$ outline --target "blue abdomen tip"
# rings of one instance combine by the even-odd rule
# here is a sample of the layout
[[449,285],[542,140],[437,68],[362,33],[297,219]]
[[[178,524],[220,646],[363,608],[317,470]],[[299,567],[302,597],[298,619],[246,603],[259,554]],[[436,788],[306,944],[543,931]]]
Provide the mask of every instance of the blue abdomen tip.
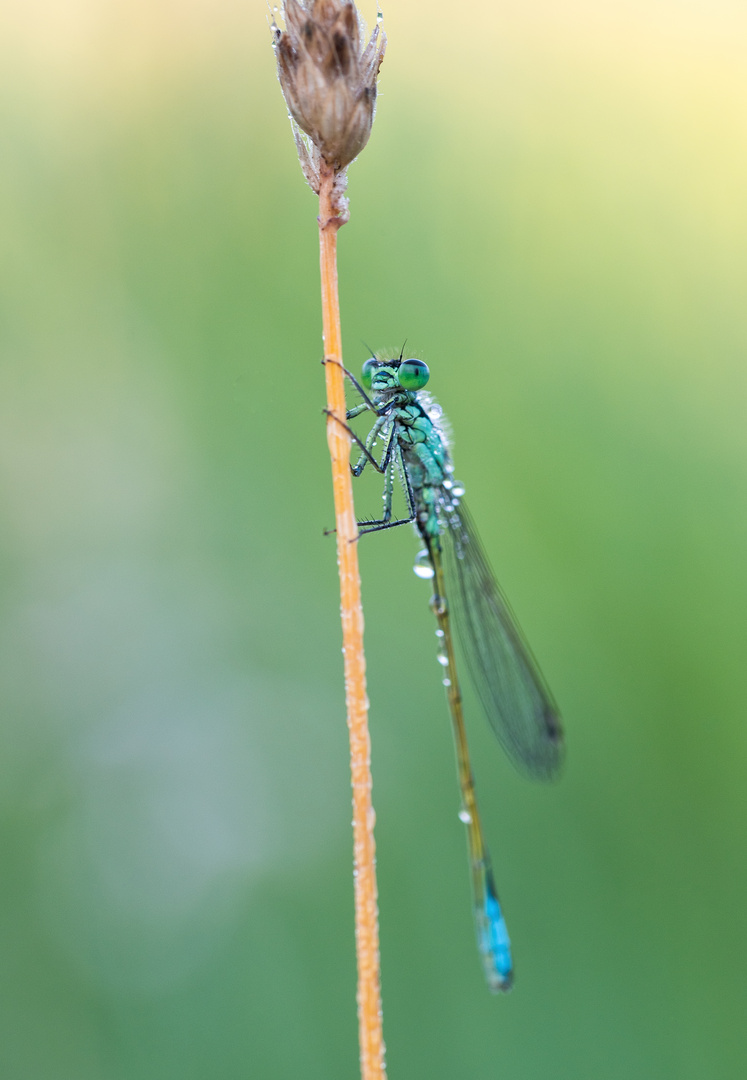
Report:
[[510,988],[513,970],[510,943],[507,927],[497,896],[490,890],[486,898],[485,911],[488,923],[489,940],[486,945],[495,967],[495,973],[500,983],[498,988],[506,990]]

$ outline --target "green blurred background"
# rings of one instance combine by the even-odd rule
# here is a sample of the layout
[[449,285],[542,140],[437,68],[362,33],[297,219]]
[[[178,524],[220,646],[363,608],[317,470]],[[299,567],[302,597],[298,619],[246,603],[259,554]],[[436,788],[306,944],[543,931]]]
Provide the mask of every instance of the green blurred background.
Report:
[[[518,985],[507,999],[489,996],[476,958],[449,724],[437,670],[427,586],[410,571],[417,541],[406,529],[362,542],[380,888],[385,1032],[391,1080],[403,1078],[740,1078],[746,1076],[745,738],[747,214],[747,14],[733,0],[542,0],[454,5],[392,1],[384,11],[390,40],[371,145],[350,171],[352,219],[339,238],[345,359],[356,369],[372,347],[401,345],[424,357],[455,431],[457,469],[494,564],[565,712],[569,750],[561,783],[534,787],[511,772],[468,692],[468,717],[481,799],[515,949]],[[300,174],[275,74],[264,6],[256,0],[29,0],[4,11],[0,71],[2,238],[0,726],[0,1074],[4,1080],[269,1080],[353,1078],[357,1072],[349,788],[334,544],[321,533],[333,520],[324,430],[315,203]],[[377,483],[360,484],[359,510],[376,512]]]

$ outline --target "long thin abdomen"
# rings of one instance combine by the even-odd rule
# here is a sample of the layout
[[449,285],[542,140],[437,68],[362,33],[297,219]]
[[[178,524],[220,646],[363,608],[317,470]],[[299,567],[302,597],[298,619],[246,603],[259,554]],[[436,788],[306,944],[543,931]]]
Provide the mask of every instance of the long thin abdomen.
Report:
[[460,818],[467,827],[468,848],[473,889],[474,909],[478,946],[489,987],[494,992],[510,990],[512,984],[513,972],[509,937],[494,882],[489,854],[486,847],[481,826],[463,716],[461,696],[456,667],[438,536],[431,538],[425,538],[434,579],[432,606],[438,622],[439,658],[445,673],[444,681],[452,720],[462,803]]

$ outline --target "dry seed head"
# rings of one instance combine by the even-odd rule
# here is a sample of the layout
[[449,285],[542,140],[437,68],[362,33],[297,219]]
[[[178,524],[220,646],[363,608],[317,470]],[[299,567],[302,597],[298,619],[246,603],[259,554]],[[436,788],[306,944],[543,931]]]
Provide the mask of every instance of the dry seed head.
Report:
[[284,0],[283,11],[286,27],[284,31],[273,25],[273,31],[279,81],[292,119],[309,138],[314,146],[306,149],[306,162],[299,146],[299,153],[306,178],[313,187],[320,157],[337,171],[344,169],[363,149],[369,138],[374,116],[377,89],[376,82],[385,51],[386,37],[377,24],[366,46],[362,44],[358,12],[352,0]]

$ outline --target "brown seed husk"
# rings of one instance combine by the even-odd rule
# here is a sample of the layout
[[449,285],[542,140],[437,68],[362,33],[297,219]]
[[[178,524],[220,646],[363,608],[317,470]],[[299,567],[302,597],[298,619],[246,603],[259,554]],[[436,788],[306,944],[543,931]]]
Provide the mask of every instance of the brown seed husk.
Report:
[[306,150],[307,162],[301,161],[307,179],[314,188],[313,176],[318,177],[318,164],[313,166],[317,154],[337,171],[346,167],[364,148],[370,135],[375,109],[378,72],[382,63],[386,44],[386,35],[376,26],[367,44],[362,47],[359,15],[352,0],[284,0],[283,10],[286,26],[284,32],[274,27],[274,42],[279,80],[291,117],[312,142],[313,148]]

